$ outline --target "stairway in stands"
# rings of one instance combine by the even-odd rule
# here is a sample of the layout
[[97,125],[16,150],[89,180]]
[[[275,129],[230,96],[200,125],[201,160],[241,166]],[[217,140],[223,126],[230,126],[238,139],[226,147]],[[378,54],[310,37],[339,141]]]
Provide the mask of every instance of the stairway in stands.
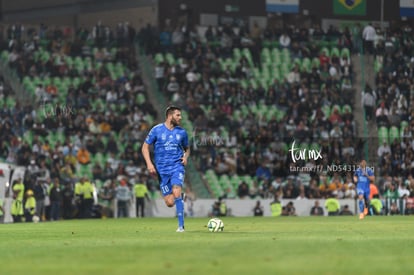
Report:
[[366,122],[363,108],[361,103],[362,99],[362,92],[367,82],[371,87],[374,87],[375,75],[373,61],[373,57],[359,54],[353,54],[352,59],[352,63],[354,66],[355,79],[354,84],[355,91],[354,110],[354,116],[357,123],[357,128],[358,136],[364,140],[363,155],[366,159],[368,164],[374,167],[377,163],[377,150],[378,146],[377,131],[377,126],[374,121],[370,123]]

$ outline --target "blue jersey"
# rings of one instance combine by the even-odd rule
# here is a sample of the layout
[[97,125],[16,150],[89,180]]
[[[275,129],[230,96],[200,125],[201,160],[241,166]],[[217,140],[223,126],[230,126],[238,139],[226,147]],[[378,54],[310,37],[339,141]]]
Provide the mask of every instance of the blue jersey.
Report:
[[[364,169],[360,168],[356,169],[355,173],[354,175],[358,177],[357,188],[365,191],[369,191],[370,189],[370,181],[368,177],[366,175],[370,176],[372,176],[374,175],[373,170],[367,167]],[[366,173],[363,172],[365,171]],[[363,174],[367,174],[365,175]]]
[[155,126],[151,129],[145,140],[147,144],[154,144],[154,160],[157,171],[160,174],[168,174],[173,171],[185,169],[182,163],[182,158],[184,155],[184,149],[188,147],[188,136],[186,131],[182,127],[176,126],[171,130],[166,127],[164,123]]

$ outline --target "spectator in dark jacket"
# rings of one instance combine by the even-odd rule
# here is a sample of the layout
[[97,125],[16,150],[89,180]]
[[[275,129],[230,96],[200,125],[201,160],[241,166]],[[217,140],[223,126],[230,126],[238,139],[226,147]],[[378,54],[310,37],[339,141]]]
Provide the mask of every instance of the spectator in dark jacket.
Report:
[[53,181],[53,185],[50,191],[50,198],[51,208],[50,219],[53,221],[59,220],[60,216],[60,208],[62,200],[62,191],[60,187],[59,179],[56,177]]

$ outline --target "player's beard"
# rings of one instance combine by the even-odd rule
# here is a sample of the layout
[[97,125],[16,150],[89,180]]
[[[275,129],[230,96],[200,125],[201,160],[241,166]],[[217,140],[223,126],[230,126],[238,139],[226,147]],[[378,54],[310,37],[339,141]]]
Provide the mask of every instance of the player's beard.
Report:
[[171,123],[175,128],[175,126],[179,126],[179,121],[174,118],[171,118]]

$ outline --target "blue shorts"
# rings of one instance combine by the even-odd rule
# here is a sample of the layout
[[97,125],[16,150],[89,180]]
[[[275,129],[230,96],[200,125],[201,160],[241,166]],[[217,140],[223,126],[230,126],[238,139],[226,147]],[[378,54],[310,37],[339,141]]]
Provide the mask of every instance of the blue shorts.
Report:
[[179,169],[169,174],[158,174],[158,176],[160,184],[160,189],[162,193],[163,196],[168,196],[166,195],[172,194],[172,187],[175,185],[182,187],[183,187],[185,174],[184,171],[180,171]]
[[365,199],[365,200],[369,200],[370,192],[370,190],[366,190],[358,188],[357,187],[357,192],[358,196],[361,195],[363,195]]

